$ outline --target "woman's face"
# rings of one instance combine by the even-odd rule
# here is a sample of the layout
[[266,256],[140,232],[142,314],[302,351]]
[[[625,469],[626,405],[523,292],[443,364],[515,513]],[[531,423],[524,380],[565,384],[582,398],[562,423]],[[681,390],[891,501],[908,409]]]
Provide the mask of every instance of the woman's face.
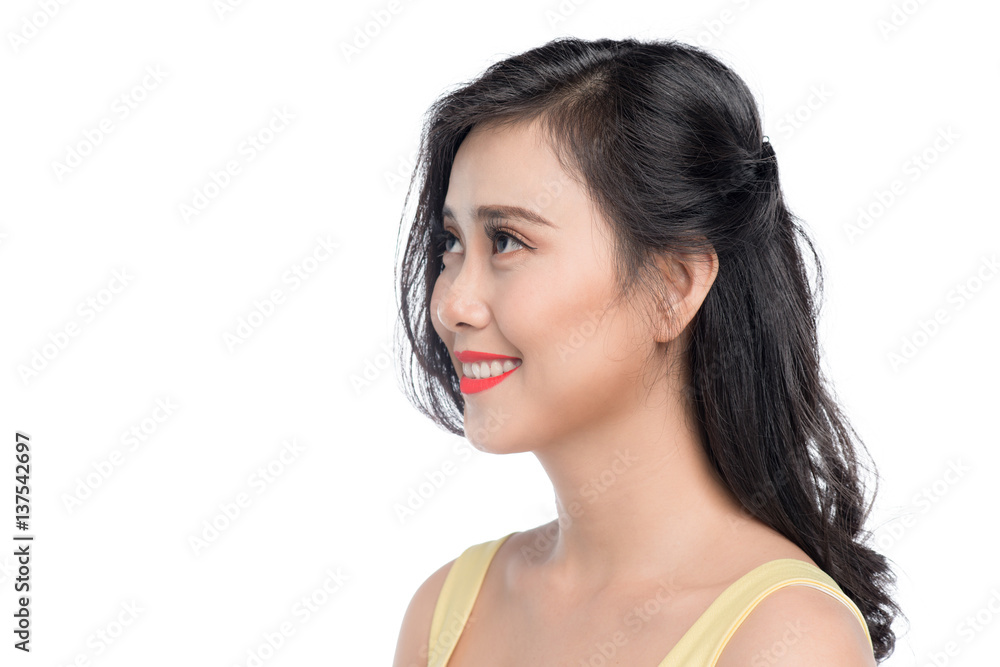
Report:
[[[444,245],[443,268],[434,286],[430,307],[434,328],[447,347],[462,383],[465,402],[465,435],[477,449],[498,453],[529,451],[597,432],[595,426],[623,416],[639,404],[640,368],[655,344],[647,323],[628,308],[608,310],[615,289],[610,232],[580,185],[563,169],[534,124],[503,129],[473,128],[456,153],[445,199],[444,229],[452,234]],[[517,357],[521,364],[496,385],[471,393],[457,353],[467,351]],[[521,207],[551,224],[530,222],[511,215],[493,222],[505,232],[494,241],[487,236],[486,220],[474,217],[479,207]]]

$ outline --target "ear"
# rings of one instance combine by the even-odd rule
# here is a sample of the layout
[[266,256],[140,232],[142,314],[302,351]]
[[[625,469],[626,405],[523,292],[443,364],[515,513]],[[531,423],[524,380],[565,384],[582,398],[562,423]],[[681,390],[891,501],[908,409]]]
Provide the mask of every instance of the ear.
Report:
[[667,297],[667,301],[660,303],[654,336],[657,342],[669,342],[680,336],[700,308],[713,284],[718,273],[719,263],[717,255],[714,251],[695,254],[684,254],[664,253],[656,256],[656,264],[661,273]]

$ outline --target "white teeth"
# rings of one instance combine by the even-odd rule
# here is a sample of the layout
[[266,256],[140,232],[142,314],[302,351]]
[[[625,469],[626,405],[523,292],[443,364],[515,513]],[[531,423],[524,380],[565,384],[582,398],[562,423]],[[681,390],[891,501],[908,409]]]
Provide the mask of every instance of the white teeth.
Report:
[[463,373],[466,377],[470,377],[478,379],[483,379],[500,375],[509,371],[521,365],[521,360],[495,360],[491,362],[463,363]]

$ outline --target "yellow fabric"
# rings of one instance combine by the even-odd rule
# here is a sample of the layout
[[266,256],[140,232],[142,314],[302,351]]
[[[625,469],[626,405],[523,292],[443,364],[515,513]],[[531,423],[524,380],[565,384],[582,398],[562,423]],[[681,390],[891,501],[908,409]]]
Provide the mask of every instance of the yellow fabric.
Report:
[[[770,561],[745,574],[719,595],[657,667],[714,667],[726,644],[751,611],[770,593],[787,585],[808,585],[825,592],[847,605],[859,620],[871,647],[871,637],[863,615],[853,601],[845,595],[837,583],[822,570],[804,561],[786,558]],[[500,546],[513,532],[503,537],[469,547],[456,559],[444,583],[433,613],[429,643],[428,667],[446,667],[474,605],[489,565]]]

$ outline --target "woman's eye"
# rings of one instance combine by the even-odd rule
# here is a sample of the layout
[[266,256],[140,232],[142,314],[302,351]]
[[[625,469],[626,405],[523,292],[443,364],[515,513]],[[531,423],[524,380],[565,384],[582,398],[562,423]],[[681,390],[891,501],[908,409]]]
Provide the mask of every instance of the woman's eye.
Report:
[[494,245],[499,246],[500,240],[505,239],[515,244],[521,248],[525,247],[522,243],[515,238],[503,232],[498,232],[493,235],[492,239],[494,243]]
[[[501,230],[487,230],[491,241],[498,254],[512,254],[504,250],[515,251],[522,248],[529,248],[526,245],[510,234]],[[453,241],[460,244],[460,240],[452,233],[446,230],[442,230],[437,234],[442,254],[443,253],[456,251],[451,244]],[[513,250],[509,245],[514,244]]]

